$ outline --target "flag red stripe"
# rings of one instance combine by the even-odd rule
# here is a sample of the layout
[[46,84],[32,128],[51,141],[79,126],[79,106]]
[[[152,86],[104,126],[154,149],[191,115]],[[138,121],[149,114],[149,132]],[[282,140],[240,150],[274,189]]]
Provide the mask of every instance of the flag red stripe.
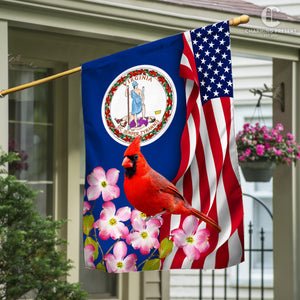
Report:
[[[183,39],[184,46],[183,51],[183,55],[187,58],[189,65],[189,67],[187,67],[183,64],[181,62],[180,66],[180,69],[179,74],[182,78],[189,79],[196,83],[199,87],[197,72],[193,51],[191,47],[190,47],[186,37],[185,34],[182,35]],[[189,33],[185,33],[188,35],[189,37]]]
[[[192,268],[201,268],[205,267],[218,268],[228,267],[229,262],[237,263],[245,255],[236,251],[235,246],[243,250],[243,213],[241,191],[237,173],[237,167],[232,166],[232,147],[235,147],[232,118],[232,105],[230,97],[222,97],[209,100],[203,105],[200,101],[200,93],[198,77],[193,50],[189,33],[184,33],[183,38],[184,48],[180,68],[180,76],[185,78],[187,105],[186,124],[181,137],[181,163],[177,174],[173,182],[177,184],[183,183],[183,194],[187,201],[218,222],[230,227],[225,229],[220,234],[208,227],[210,231],[210,248],[207,253],[203,253],[198,261],[192,261]],[[172,268],[180,268],[188,265],[183,250],[179,248],[168,261],[168,265]],[[168,226],[178,226],[182,226],[184,215],[179,219],[171,219],[166,220]],[[167,231],[162,231],[163,236],[168,236]],[[236,159],[233,163],[238,164]],[[232,257],[233,254],[238,258]]]
[[176,184],[181,177],[182,177],[186,170],[187,165],[188,165],[190,154],[190,148],[189,137],[188,128],[186,124],[185,126],[182,134],[181,141],[181,160],[179,170],[175,178],[172,182],[175,184]]
[[209,183],[206,166],[205,165],[205,159],[203,145],[200,137],[199,136],[200,140],[197,144],[196,151],[197,166],[198,165],[200,179],[199,177],[200,198],[201,210],[202,212],[207,214],[210,205],[210,190]]

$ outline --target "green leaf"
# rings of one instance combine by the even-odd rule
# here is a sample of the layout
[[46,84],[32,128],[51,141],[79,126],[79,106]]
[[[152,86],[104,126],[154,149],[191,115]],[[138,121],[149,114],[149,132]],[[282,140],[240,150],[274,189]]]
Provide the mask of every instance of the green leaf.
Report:
[[106,268],[105,267],[102,263],[98,263],[96,267],[96,269],[106,272]]
[[173,247],[173,241],[168,239],[169,238],[166,238],[162,240],[161,245],[159,249],[159,258],[164,258],[168,256],[172,251]]
[[[13,299],[20,299],[31,290],[39,292],[36,297],[40,299],[56,299],[83,300],[87,299],[87,293],[80,289],[79,283],[70,283],[65,280],[73,266],[71,260],[66,260],[65,253],[59,249],[66,245],[66,241],[57,235],[63,224],[68,220],[53,221],[50,216],[46,218],[38,213],[34,204],[37,193],[30,188],[26,183],[22,183],[17,180],[15,176],[8,175],[0,177],[0,262],[1,276],[0,274],[1,287],[0,298]],[[0,173],[6,172],[7,165],[3,164],[14,161],[15,154],[4,154],[0,147]]]
[[142,269],[142,271],[159,270],[160,266],[160,259],[154,259],[146,261]]
[[98,245],[96,241],[90,237],[87,237],[85,241],[84,247],[85,246],[89,245],[93,245],[95,249],[94,256],[94,262],[97,259],[99,254]]
[[94,219],[93,215],[85,215],[83,218],[83,230],[84,234],[89,235],[89,232],[93,229]]

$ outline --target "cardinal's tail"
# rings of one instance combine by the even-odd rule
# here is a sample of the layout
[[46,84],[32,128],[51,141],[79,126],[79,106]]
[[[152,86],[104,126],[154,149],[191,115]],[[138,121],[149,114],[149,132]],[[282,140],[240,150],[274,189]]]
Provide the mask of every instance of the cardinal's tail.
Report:
[[203,213],[193,208],[191,208],[191,211],[192,215],[193,215],[205,222],[219,232],[221,231],[221,229],[219,225],[212,219]]

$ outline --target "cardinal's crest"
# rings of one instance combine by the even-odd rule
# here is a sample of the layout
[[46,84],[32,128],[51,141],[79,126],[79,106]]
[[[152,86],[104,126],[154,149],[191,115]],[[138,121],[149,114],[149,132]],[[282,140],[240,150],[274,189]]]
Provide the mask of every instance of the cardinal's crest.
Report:
[[118,142],[124,145],[128,145],[136,136],[140,135],[142,144],[147,144],[151,143],[160,137],[167,129],[171,123],[176,109],[176,102],[177,102],[175,85],[169,75],[164,71],[157,67],[149,65],[140,65],[126,70],[117,76],[112,82],[106,92],[102,103],[102,119],[105,127],[110,136]]

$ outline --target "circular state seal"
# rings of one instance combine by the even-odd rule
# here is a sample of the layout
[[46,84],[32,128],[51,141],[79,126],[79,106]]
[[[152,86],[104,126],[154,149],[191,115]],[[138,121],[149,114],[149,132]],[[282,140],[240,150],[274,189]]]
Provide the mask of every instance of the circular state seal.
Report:
[[124,145],[128,145],[136,136],[140,135],[142,144],[146,145],[158,139],[167,129],[171,123],[176,110],[176,102],[177,102],[175,85],[169,75],[164,71],[156,66],[146,65],[139,65],[124,71],[113,80],[106,92],[102,104],[102,119],[105,127],[110,136],[118,142]]

